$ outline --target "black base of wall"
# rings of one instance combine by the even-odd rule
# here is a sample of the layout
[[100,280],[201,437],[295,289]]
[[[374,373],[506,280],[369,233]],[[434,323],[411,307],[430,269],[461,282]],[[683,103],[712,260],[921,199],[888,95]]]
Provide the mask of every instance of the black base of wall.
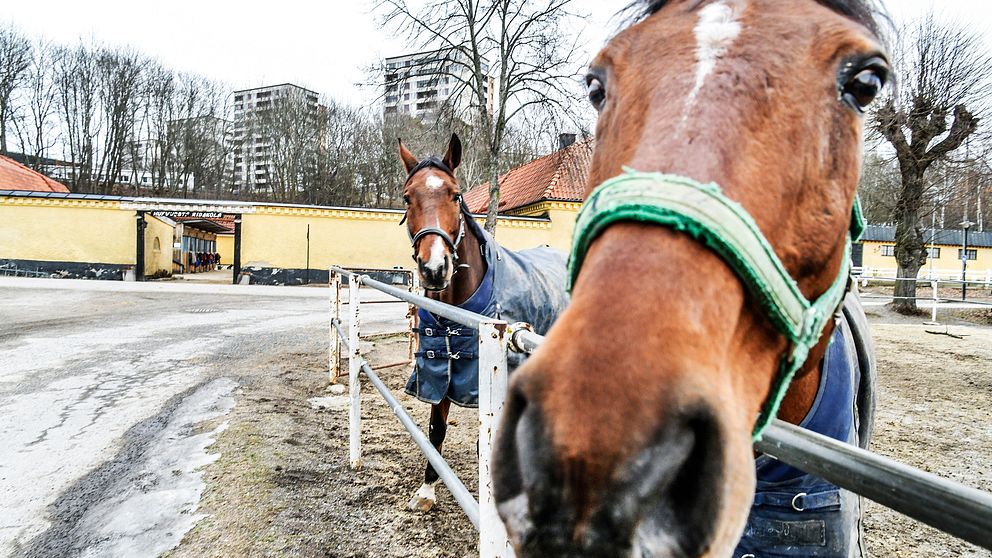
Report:
[[0,259],[0,275],[15,275],[38,276],[57,278],[107,280],[121,281],[124,277],[124,271],[128,266],[117,264],[43,261],[11,259]]
[[[242,269],[240,273],[250,275],[250,284],[265,285],[287,285],[294,286],[298,285],[315,284],[326,285],[329,281],[329,270],[309,269],[292,269],[247,267]],[[387,284],[407,286],[409,282],[409,275],[400,269],[395,272],[387,271],[358,271],[376,280]]]

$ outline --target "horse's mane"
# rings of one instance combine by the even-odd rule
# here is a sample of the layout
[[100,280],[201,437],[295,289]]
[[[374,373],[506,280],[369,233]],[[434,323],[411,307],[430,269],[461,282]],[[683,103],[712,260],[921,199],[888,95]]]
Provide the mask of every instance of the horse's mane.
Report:
[[[871,31],[877,37],[881,38],[881,27],[879,23],[879,18],[885,18],[884,13],[876,4],[874,0],[814,0],[818,3],[862,25]],[[654,14],[668,4],[670,0],[640,0],[629,5],[623,12],[630,14],[630,24],[636,23]]]

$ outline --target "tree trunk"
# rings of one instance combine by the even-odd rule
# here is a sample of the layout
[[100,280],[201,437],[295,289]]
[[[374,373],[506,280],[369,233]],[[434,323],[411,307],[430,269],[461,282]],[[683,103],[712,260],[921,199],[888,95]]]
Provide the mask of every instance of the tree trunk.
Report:
[[894,291],[893,309],[899,313],[912,315],[918,311],[917,303],[916,299],[918,282],[915,280],[918,276],[921,265],[915,264],[905,268],[900,264],[898,268],[897,277],[901,279],[905,278],[914,280],[896,281]]
[[495,237],[496,231],[498,212],[500,192],[498,162],[498,155],[493,154],[491,162],[489,188],[489,205],[487,211],[485,226],[485,230]]
[[922,173],[914,168],[904,168],[902,173],[903,187],[896,211],[897,227],[896,225],[894,254],[898,265],[897,278],[910,280],[897,280],[894,287],[893,309],[903,314],[915,314],[917,310],[916,293],[918,272],[926,261],[927,255],[926,248],[920,228],[920,209],[923,203],[924,183]]

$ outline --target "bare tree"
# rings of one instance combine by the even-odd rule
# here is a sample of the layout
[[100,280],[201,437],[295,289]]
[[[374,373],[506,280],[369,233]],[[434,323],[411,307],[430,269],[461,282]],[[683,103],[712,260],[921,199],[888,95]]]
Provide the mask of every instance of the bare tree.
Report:
[[0,27],[0,154],[7,154],[7,132],[14,120],[14,93],[26,78],[32,61],[32,45],[30,40],[19,32],[11,23]]
[[399,30],[426,49],[436,49],[436,56],[424,58],[430,72],[454,83],[453,99],[465,95],[472,112],[465,120],[485,132],[485,146],[488,153],[487,171],[490,187],[490,202],[485,229],[495,232],[499,196],[499,176],[505,143],[512,124],[528,112],[547,111],[565,115],[576,96],[575,38],[563,32],[566,22],[572,15],[568,10],[574,0],[432,0],[416,11],[404,0],[380,0],[384,23]]
[[135,51],[102,49],[97,53],[96,62],[98,83],[96,87],[101,119],[101,139],[96,166],[97,191],[103,193],[111,193],[121,174],[130,143],[133,139],[133,132],[138,112],[140,92],[143,87],[144,71],[147,59]]
[[55,84],[63,134],[64,158],[70,161],[68,181],[70,189],[75,192],[90,191],[93,180],[92,174],[95,156],[95,144],[99,129],[97,118],[98,91],[99,81],[95,53],[83,43],[75,47],[58,49],[55,59]]
[[23,85],[24,99],[20,118],[14,120],[18,134],[20,151],[24,154],[27,165],[40,171],[44,168],[44,161],[48,158],[50,149],[54,147],[59,138],[57,123],[55,117],[57,112],[56,101],[56,93],[52,68],[55,56],[54,48],[48,42],[40,41],[34,45],[32,59]]
[[978,129],[979,117],[986,109],[983,98],[992,73],[992,58],[984,49],[981,37],[969,31],[939,23],[931,14],[900,34],[901,42],[896,45],[895,60],[900,76],[897,90],[883,103],[874,115],[874,128],[892,145],[898,162],[901,182],[893,217],[896,223],[896,240],[895,255],[898,266],[898,277],[911,280],[896,281],[894,308],[901,312],[916,311],[916,277],[927,256],[920,213],[929,205],[927,172],[935,162],[945,159]]
[[326,137],[323,129],[326,122],[325,107],[319,103],[316,94],[303,90],[289,89],[267,101],[261,101],[252,117],[254,121],[252,129],[264,139],[263,150],[269,166],[267,185],[274,200],[281,202],[297,202],[315,187],[318,176],[318,157]]

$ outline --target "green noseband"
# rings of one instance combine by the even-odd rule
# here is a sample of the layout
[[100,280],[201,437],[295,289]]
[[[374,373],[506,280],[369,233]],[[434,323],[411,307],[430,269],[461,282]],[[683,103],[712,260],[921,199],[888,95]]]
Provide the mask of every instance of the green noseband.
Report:
[[782,400],[794,376],[806,361],[810,350],[818,344],[824,328],[840,307],[849,282],[851,238],[859,239],[864,227],[860,204],[856,199],[853,210],[851,228],[838,276],[828,290],[813,302],[807,300],[749,214],[737,203],[725,196],[717,184],[704,184],[679,176],[628,171],[605,182],[586,201],[577,219],[569,267],[569,290],[574,286],[586,253],[594,240],[610,225],[624,220],[664,226],[687,234],[718,254],[738,275],[751,295],[758,300],[773,326],[789,340],[789,347],[783,355],[769,395],[762,408],[753,431],[753,441],[759,441],[764,430],[777,413]]

